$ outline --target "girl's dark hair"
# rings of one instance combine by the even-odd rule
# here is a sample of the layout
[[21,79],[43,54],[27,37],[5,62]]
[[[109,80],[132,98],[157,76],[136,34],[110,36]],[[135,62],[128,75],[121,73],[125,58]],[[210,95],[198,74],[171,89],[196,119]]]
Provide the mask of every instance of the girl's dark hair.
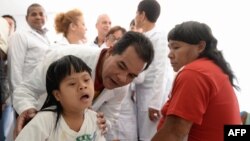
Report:
[[[53,94],[54,89],[55,90],[59,90],[60,84],[65,77],[75,72],[77,73],[86,71],[87,72],[91,75],[91,68],[87,67],[89,66],[79,58],[72,55],[67,55],[56,61],[52,63],[49,67],[47,71],[46,78],[46,86],[47,94],[48,94],[44,104],[41,110],[44,111],[52,111],[57,113],[57,117],[55,127],[56,128],[60,115],[61,114],[63,109],[62,108],[61,104],[56,99]],[[56,106],[56,108],[54,109],[49,109],[47,108],[51,106]]]
[[208,25],[194,21],[188,21],[177,25],[169,32],[168,37],[168,42],[169,40],[173,40],[182,41],[191,44],[197,44],[201,41],[205,41],[206,42],[206,46],[204,51],[200,54],[199,58],[201,58],[206,57],[210,59],[223,70],[224,73],[228,75],[231,85],[237,89],[237,91],[241,89],[235,84],[233,80],[236,79],[237,81],[236,77],[231,69],[230,65],[225,59],[223,56],[222,52],[217,49],[217,39],[213,36],[212,31]]

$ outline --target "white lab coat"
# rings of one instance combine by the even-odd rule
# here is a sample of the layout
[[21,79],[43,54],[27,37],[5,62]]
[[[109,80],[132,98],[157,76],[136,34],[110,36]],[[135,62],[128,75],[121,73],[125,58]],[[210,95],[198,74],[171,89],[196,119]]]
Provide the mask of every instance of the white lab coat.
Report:
[[62,38],[58,41],[56,41],[57,46],[68,45],[70,44],[66,37],[62,36]]
[[109,128],[113,128],[110,131],[109,130],[105,136],[105,137],[108,141],[111,140],[117,139],[119,133],[119,129],[117,123],[120,113],[122,102],[124,98],[127,93],[128,85],[125,86],[111,90],[105,89],[104,90],[102,93],[96,100],[93,104],[93,106],[92,106],[94,110],[103,112],[105,116],[105,118],[111,123],[108,123]]
[[[45,82],[46,82],[45,78],[47,69],[52,62],[66,55],[73,55],[78,57],[82,59],[92,70],[92,79],[95,79],[96,66],[102,49],[96,48],[90,48],[83,45],[76,45],[70,44],[72,45],[68,45],[56,47],[47,51],[46,56],[43,61],[42,60],[30,75],[30,77],[26,79],[15,89],[14,94],[14,104],[13,102],[14,107],[19,114],[26,110],[30,108],[36,108],[37,102],[37,98],[42,95],[46,92]],[[108,122],[109,129],[112,125],[116,121],[119,114],[122,99],[126,93],[122,91],[127,89],[125,87],[122,87],[111,90],[104,89],[100,96],[95,100],[93,104],[93,108],[95,111],[99,111],[103,112]],[[115,132],[112,130],[110,130],[107,135],[110,136],[114,136]]]
[[34,30],[30,28],[29,29],[16,32],[11,36],[9,40],[8,59],[8,70],[10,86],[11,91],[12,91],[21,83],[23,79],[29,76],[38,63],[42,60],[45,55],[46,50],[50,47],[50,42],[47,37],[45,37],[41,35]]
[[165,91],[167,90],[166,86],[167,87],[171,88],[171,84],[167,83],[172,81],[173,80],[168,81],[168,79],[173,79],[171,78],[173,77],[168,75],[168,71],[172,71],[172,69],[167,69],[171,67],[170,63],[167,57],[168,53],[167,38],[167,34],[161,31],[155,27],[151,30],[143,34],[145,34],[150,39],[153,44],[155,55],[152,63],[149,67],[145,72],[144,82],[135,85],[136,97],[137,107],[139,135],[141,140],[151,140],[151,139],[156,132],[157,122],[154,122],[150,121],[148,114],[148,110],[149,108],[153,108],[159,110],[161,110],[161,108],[165,100],[166,96],[169,93]]
[[135,103],[132,99],[133,90],[133,83],[131,83],[127,89],[127,93],[123,100],[121,105],[121,109],[120,114],[117,123],[118,130],[117,128],[118,133],[118,137],[115,139],[119,139],[121,141],[137,141],[138,136],[137,133],[137,122],[136,111],[136,107]]
[[[15,88],[21,83],[24,78],[28,77],[37,64],[42,60],[45,55],[45,52],[50,45],[50,41],[48,39],[46,35],[43,36],[39,34],[34,30],[29,27],[28,28],[12,34],[9,39],[8,58],[8,79],[11,96],[11,103],[13,103],[12,98],[13,94],[12,93]],[[9,123],[15,123],[14,113],[13,115],[9,114],[9,119],[14,119]],[[42,101],[44,100],[42,99],[38,99]]]
[[127,93],[123,99],[121,106],[119,117],[117,122],[116,125],[118,133],[116,134],[119,136],[115,139],[119,139],[121,141],[137,141],[138,139],[137,119],[137,115],[136,105],[135,101],[132,100],[132,96],[134,100],[136,100],[135,97],[134,93],[135,89],[135,84],[138,83],[142,83],[144,80],[144,72],[141,72],[133,81],[133,82],[128,85],[127,89]]

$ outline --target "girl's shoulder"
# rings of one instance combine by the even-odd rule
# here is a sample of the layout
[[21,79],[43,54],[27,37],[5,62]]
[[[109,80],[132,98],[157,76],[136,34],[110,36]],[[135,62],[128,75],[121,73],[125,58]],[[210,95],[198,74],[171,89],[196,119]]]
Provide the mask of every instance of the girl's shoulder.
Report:
[[96,115],[98,114],[94,111],[90,109],[86,109],[85,111],[85,115],[92,118],[96,119],[97,118]]
[[84,121],[84,122],[93,123],[91,124],[96,124],[97,122],[97,113],[94,111],[90,109],[86,109],[85,111],[84,118],[85,116]]
[[55,107],[51,106],[53,107],[49,107],[45,109],[39,111],[35,117],[38,117],[45,120],[52,119],[56,118],[57,114],[56,109],[55,111]]

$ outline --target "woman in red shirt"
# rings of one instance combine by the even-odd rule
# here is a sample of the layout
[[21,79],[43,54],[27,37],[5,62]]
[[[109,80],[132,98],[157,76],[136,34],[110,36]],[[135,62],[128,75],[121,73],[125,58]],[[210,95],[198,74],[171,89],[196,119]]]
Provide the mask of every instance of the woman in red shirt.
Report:
[[181,141],[185,139],[189,141],[223,141],[224,131],[224,125],[229,124],[241,124],[239,105],[233,87],[238,88],[233,81],[235,77],[229,65],[224,58],[221,52],[217,48],[217,41],[208,25],[194,21],[188,21],[175,26],[168,34],[168,39],[170,52],[168,55],[172,66],[175,72],[177,72],[173,85],[172,91],[169,96],[169,100],[167,101],[162,109],[162,114],[163,116],[158,126],[158,131],[151,141]]

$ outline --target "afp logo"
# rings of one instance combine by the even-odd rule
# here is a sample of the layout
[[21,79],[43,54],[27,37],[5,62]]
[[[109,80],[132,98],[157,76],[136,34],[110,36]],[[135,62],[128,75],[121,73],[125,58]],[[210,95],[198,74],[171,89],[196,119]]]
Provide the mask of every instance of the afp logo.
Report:
[[250,141],[250,125],[225,125],[224,128],[224,141]]

